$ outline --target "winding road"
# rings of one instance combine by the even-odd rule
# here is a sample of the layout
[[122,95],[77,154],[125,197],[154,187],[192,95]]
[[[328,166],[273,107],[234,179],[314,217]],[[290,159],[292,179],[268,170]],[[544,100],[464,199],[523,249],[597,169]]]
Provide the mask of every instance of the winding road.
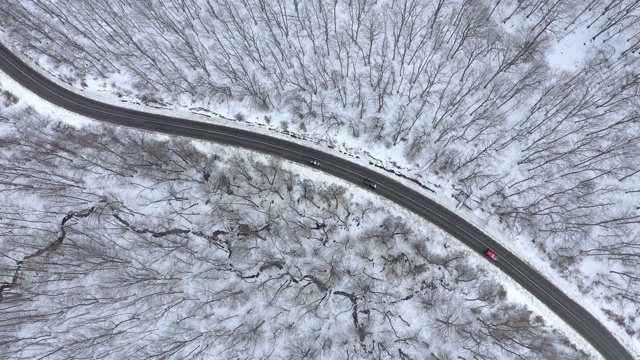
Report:
[[447,232],[480,254],[487,248],[493,249],[499,258],[494,264],[540,300],[580,334],[606,359],[634,359],[605,327],[587,311],[566,295],[552,283],[469,222],[418,192],[388,177],[344,159],[291,142],[248,131],[218,125],[147,113],[121,108],[83,97],[56,84],[29,66],[4,46],[0,44],[0,69],[23,86],[43,99],[53,104],[84,116],[109,123],[151,131],[200,139],[262,152],[302,163],[304,156],[310,156],[323,162],[324,166],[320,170],[363,187],[363,177],[376,181],[378,194],[419,215]]

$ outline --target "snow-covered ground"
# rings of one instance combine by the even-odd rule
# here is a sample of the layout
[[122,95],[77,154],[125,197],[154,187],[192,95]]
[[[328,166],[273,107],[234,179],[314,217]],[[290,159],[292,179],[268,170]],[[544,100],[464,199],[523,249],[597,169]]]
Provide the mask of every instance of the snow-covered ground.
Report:
[[[3,269],[11,269],[16,261],[43,248],[57,236],[55,229],[61,218],[66,214],[77,214],[65,226],[67,236],[60,247],[25,261],[22,267],[18,286],[3,293],[4,298],[0,305],[11,303],[14,307],[10,317],[0,317],[0,322],[13,324],[3,327],[5,335],[15,339],[14,345],[6,348],[6,353],[11,353],[17,358],[21,356],[41,356],[48,353],[52,356],[84,356],[90,353],[100,357],[107,349],[110,357],[131,356],[127,351],[133,347],[148,354],[155,354],[150,350],[143,350],[148,336],[168,347],[175,331],[181,331],[185,334],[201,334],[207,341],[192,339],[185,335],[186,345],[173,355],[179,356],[202,350],[202,354],[209,354],[213,350],[233,356],[235,352],[234,342],[221,341],[221,347],[212,347],[210,342],[226,338],[221,335],[213,335],[205,324],[215,324],[214,318],[223,321],[217,314],[216,307],[206,311],[214,311],[200,320],[193,319],[185,321],[185,317],[196,308],[203,309],[199,303],[216,300],[205,294],[215,293],[213,289],[223,285],[221,292],[229,286],[251,286],[242,290],[254,294],[236,307],[227,308],[221,303],[226,318],[236,316],[236,320],[224,324],[225,329],[239,328],[247,324],[259,323],[251,309],[261,307],[261,315],[269,325],[255,337],[259,339],[273,335],[274,329],[285,324],[287,319],[299,321],[295,316],[304,316],[307,320],[298,325],[296,333],[304,335],[312,331],[318,339],[324,339],[323,356],[340,356],[341,347],[337,345],[329,346],[330,350],[326,349],[328,339],[342,338],[347,344],[354,343],[351,327],[352,322],[348,304],[339,296],[341,291],[347,293],[355,289],[362,312],[358,326],[368,327],[364,337],[375,341],[369,345],[369,339],[361,345],[366,349],[374,350],[376,341],[386,344],[385,351],[392,351],[393,343],[387,342],[395,336],[410,336],[402,341],[407,345],[399,348],[407,353],[416,350],[422,355],[426,347],[436,356],[466,353],[458,346],[470,340],[464,336],[457,342],[450,337],[460,330],[475,332],[482,323],[475,323],[472,319],[485,313],[495,320],[505,316],[517,316],[521,320],[525,318],[534,331],[518,341],[559,340],[566,336],[570,343],[547,343],[550,349],[547,355],[554,354],[571,358],[584,358],[585,353],[572,354],[566,344],[572,344],[596,357],[589,345],[535,300],[531,298],[512,280],[501,275],[480,256],[462,246],[444,232],[407,211],[367,190],[333,178],[306,166],[285,162],[273,163],[273,159],[267,156],[243,150],[226,148],[201,141],[188,141],[206,156],[197,161],[194,154],[189,155],[194,161],[184,174],[176,173],[173,163],[157,164],[157,174],[152,171],[138,174],[131,178],[118,176],[108,172],[100,173],[101,169],[117,164],[117,158],[110,159],[108,154],[99,152],[100,144],[85,145],[85,153],[79,158],[74,158],[72,154],[84,145],[74,143],[74,139],[100,139],[89,134],[101,131],[96,123],[47,104],[2,75],[0,85],[1,89],[8,89],[19,98],[19,103],[3,111],[2,115],[8,120],[3,127],[3,136],[8,136],[25,124],[38,125],[21,111],[33,104],[36,117],[44,115],[54,121],[63,120],[79,130],[61,128],[53,124],[41,126],[41,133],[30,138],[28,130],[24,129],[26,144],[35,140],[44,148],[53,149],[46,139],[58,144],[66,155],[58,158],[54,151],[47,156],[55,159],[55,169],[47,169],[44,163],[38,161],[38,150],[23,146],[13,146],[3,152],[3,161],[30,159],[34,162],[24,162],[24,174],[36,171],[50,172],[52,184],[57,184],[56,173],[65,173],[79,180],[71,183],[83,184],[81,189],[65,186],[56,197],[45,197],[41,190],[31,191],[31,198],[25,197],[21,190],[15,190],[4,198],[3,203],[15,209],[22,209],[23,218],[4,220],[15,228],[15,237],[10,236],[3,238]],[[196,251],[202,256],[210,256],[209,262],[222,260],[221,254],[228,258],[217,266],[233,266],[237,274],[242,271],[247,276],[254,273],[258,267],[272,278],[274,274],[266,265],[269,261],[262,257],[274,246],[284,252],[284,245],[292,252],[296,243],[286,236],[296,237],[282,224],[289,224],[297,218],[296,213],[304,215],[300,224],[307,223],[309,227],[321,220],[326,229],[327,249],[303,246],[315,254],[303,264],[289,263],[288,257],[279,257],[277,252],[271,255],[284,261],[273,266],[287,269],[293,277],[299,271],[305,271],[304,266],[326,285],[314,285],[321,289],[328,285],[333,293],[319,311],[322,317],[332,313],[336,317],[334,321],[323,325],[298,310],[286,316],[276,311],[279,307],[262,303],[262,297],[277,289],[268,287],[269,279],[259,287],[268,293],[257,292],[253,287],[254,281],[243,284],[205,283],[204,279],[214,279],[216,270],[197,256],[194,260],[188,251]],[[246,223],[255,229],[271,216],[266,214],[277,214],[283,220],[272,222],[273,228],[258,236],[256,246],[266,240],[267,247],[257,254],[234,243],[235,236],[230,234],[239,224]],[[276,164],[282,174],[272,178],[277,180],[272,186],[270,196],[263,193],[250,194],[253,189],[265,185],[264,180],[251,180],[244,184],[238,176],[243,163],[255,169],[257,164]],[[247,355],[246,346],[252,345],[252,356],[258,357],[276,350],[278,354],[290,353],[295,339],[310,344],[323,344],[309,338],[286,335],[276,341],[241,340],[245,347],[239,354]],[[330,264],[362,271],[377,279],[371,286],[375,286],[375,292],[370,294],[353,286],[346,277],[337,282],[328,278],[323,269]],[[212,176],[210,182],[220,175],[231,178],[235,196],[241,196],[230,203],[226,196],[216,199],[215,193],[211,193],[208,200],[200,188],[204,185],[195,171],[200,172],[209,168]],[[281,181],[289,178],[287,174],[293,174],[297,180],[293,182],[295,192],[302,191],[301,184],[308,182],[314,184],[316,195],[311,195],[311,203],[304,205],[277,201],[283,196],[275,194],[285,189]],[[186,230],[195,235],[200,228],[206,235],[215,229],[224,231],[216,250],[208,255],[212,250],[206,247],[198,235],[174,238],[155,235],[172,228]],[[484,287],[497,291],[504,287],[506,297],[489,301],[490,307],[479,300],[469,301]],[[157,151],[168,152],[168,148],[175,148],[171,138],[163,135],[145,134],[147,149],[154,149],[153,142],[164,142],[164,146]],[[135,174],[136,153],[143,158],[144,151],[131,150],[128,164],[120,164],[118,171]],[[156,287],[164,292],[172,291],[151,303],[145,299],[140,306],[124,294],[134,294],[142,299],[155,292]],[[130,262],[139,262],[142,267],[134,266],[129,270],[124,270],[132,279],[126,280],[112,270],[109,261],[121,264],[118,269]],[[17,323],[11,319],[21,316],[21,311],[41,311],[39,319],[29,323]],[[482,350],[503,357],[497,347],[489,345],[494,341],[490,336],[483,338]],[[408,232],[404,235],[376,235],[381,226],[398,226],[393,232],[401,234],[403,226]],[[342,204],[331,199],[323,200],[323,191],[336,191],[346,198]],[[456,322],[455,331],[439,326],[440,322],[433,320],[446,318]],[[295,306],[304,286],[293,299],[281,299],[280,306]],[[108,338],[100,348],[86,347],[87,342],[95,344],[95,336]],[[34,243],[30,237],[20,237],[25,231],[37,234],[40,230],[50,235],[39,236]],[[132,132],[133,137],[139,131],[120,129],[114,134],[124,142],[126,132]],[[344,258],[335,264],[329,263],[322,266],[322,261],[336,258],[336,249]],[[36,208],[40,209],[40,225],[28,217]],[[430,310],[421,310],[419,304],[427,300],[436,301]],[[95,167],[85,167],[90,159],[101,159],[105,164]],[[135,280],[139,275],[141,281],[154,281],[155,287],[148,284],[139,289]],[[327,200],[329,214],[312,204]],[[140,271],[153,268],[154,278],[145,279]],[[61,320],[51,316],[57,311],[64,311],[67,315]],[[229,258],[232,250],[244,253],[242,258]],[[304,235],[310,231],[304,227],[289,229]],[[68,171],[67,165],[88,171],[83,173]],[[85,338],[82,348],[78,349],[75,340],[79,337]],[[403,256],[402,265],[387,261]],[[353,347],[354,355],[361,357],[367,354]],[[313,330],[314,323],[324,328],[319,334]],[[298,209],[293,214],[285,210],[288,205]],[[6,172],[21,171],[5,164]],[[140,229],[150,229],[149,235],[140,235]],[[182,279],[180,285],[172,283],[177,275]],[[254,258],[258,265],[240,261]],[[28,340],[33,338],[50,339],[33,343]],[[87,204],[84,209],[74,208],[73,204]],[[377,314],[391,311],[388,315],[379,319]],[[446,336],[448,340],[436,341],[437,336]],[[160,314],[154,311],[154,306],[165,310]],[[163,180],[168,175],[177,178],[172,181]],[[433,296],[442,291],[442,301]],[[50,329],[47,335],[40,332],[44,327]],[[551,332],[560,330],[563,335],[559,337]],[[250,204],[254,201],[260,205],[253,209]],[[177,299],[170,294],[177,291],[180,295]],[[20,298],[30,298],[31,302],[23,302]],[[307,261],[321,261],[316,266]],[[395,269],[392,275],[384,268]],[[104,332],[112,327],[115,333]],[[173,303],[181,297],[185,297],[183,301]],[[54,298],[66,298],[61,303]],[[14,275],[9,271],[2,277]],[[110,216],[117,216],[120,220],[113,220]],[[187,246],[188,252],[181,250],[183,246]],[[429,339],[427,343],[422,343],[420,339]],[[66,195],[71,197],[69,203],[65,199]],[[250,235],[245,241],[253,242]],[[26,185],[30,181],[18,180]],[[117,151],[119,147],[114,145],[112,150]],[[130,311],[136,312],[137,316],[130,315]],[[390,353],[381,357],[396,356]],[[78,333],[73,329],[81,329],[82,333]],[[422,300],[410,301],[411,297]],[[505,320],[512,324],[516,320]],[[221,206],[228,207],[221,212]],[[417,330],[410,330],[418,324]],[[59,137],[67,138],[66,143]],[[312,220],[309,224],[304,218]],[[186,268],[181,263],[189,264]],[[365,277],[355,282],[364,281]],[[101,299],[96,302],[90,299]],[[363,319],[366,313],[368,320]]]
[[[264,116],[273,116],[273,114],[253,113],[248,108],[240,112],[246,114],[245,121],[236,121],[231,113],[238,110],[228,109],[220,114],[212,113],[202,116],[186,109],[175,106],[163,108],[145,106],[132,99],[125,101],[106,92],[96,92],[82,91],[56,78],[51,78],[58,84],[76,93],[110,104],[136,110],[205,122],[209,122],[261,133],[315,148],[371,168],[383,175],[390,176],[389,172],[380,168],[392,169],[410,177],[415,176],[426,186],[435,191],[430,191],[403,177],[396,176],[395,180],[415,189],[462,216],[523,259],[531,266],[543,274],[577,302],[589,310],[608,327],[628,350],[640,357],[640,343],[635,339],[631,338],[604,313],[596,301],[585,296],[576,285],[549,266],[545,265],[546,261],[539,253],[539,248],[524,236],[510,237],[504,233],[509,231],[495,218],[478,209],[472,210],[466,207],[460,207],[460,202],[453,197],[456,192],[453,187],[434,184],[418,177],[407,167],[400,166],[392,159],[403,159],[399,154],[394,154],[375,147],[365,150],[348,146],[350,136],[343,134],[331,143],[317,138],[303,139],[306,135],[263,124]],[[493,271],[493,276],[499,277],[501,281],[509,290],[509,299],[526,304],[538,313],[543,314],[546,321],[562,331],[575,344],[579,344],[581,349],[589,349],[594,355],[593,350],[587,343],[545,306],[509,278],[498,272]],[[9,89],[27,104],[42,113],[50,114],[56,118],[75,125],[86,125],[92,121],[45,102],[2,73],[0,78],[5,88]],[[321,182],[336,182],[334,178],[304,167],[294,167],[297,173],[304,173],[304,178],[316,179]],[[584,268],[584,273],[588,276],[604,266],[600,262]],[[357,188],[358,196],[371,201],[379,198]],[[392,214],[405,213],[403,217],[414,216],[394,204]],[[484,260],[481,254],[472,257],[474,264]],[[200,143],[199,149],[206,152],[210,149],[210,145]],[[22,59],[38,69],[38,65],[31,62],[27,57]],[[370,166],[370,161],[380,166]],[[289,134],[294,134],[300,138],[293,137]],[[441,236],[449,236],[441,232]]]
[[[537,224],[522,220],[530,210],[535,213],[548,206],[571,207],[571,201],[556,197],[531,208],[526,207],[563,184],[549,179],[569,179],[566,183],[581,182],[586,178],[571,179],[573,167],[550,166],[540,173],[538,164],[520,166],[525,149],[539,142],[550,146],[550,157],[554,157],[554,151],[569,154],[576,148],[586,150],[584,157],[575,161],[576,166],[603,151],[629,140],[614,133],[593,145],[579,147],[584,138],[570,133],[579,122],[588,133],[616,123],[633,107],[633,103],[626,108],[590,109],[585,122],[583,117],[565,117],[558,127],[550,126],[530,135],[531,141],[517,142],[478,161],[481,173],[496,173],[485,182],[463,182],[469,169],[453,174],[428,166],[428,158],[408,159],[406,141],[392,147],[383,141],[373,141],[367,136],[354,137],[348,126],[325,128],[322,123],[306,122],[306,131],[302,129],[295,113],[286,109],[261,110],[248,99],[233,99],[217,102],[195,100],[187,96],[173,97],[169,94],[157,93],[159,100],[173,104],[145,106],[140,98],[148,92],[136,88],[135,81],[141,81],[130,74],[112,72],[107,79],[92,75],[79,78],[69,69],[51,63],[49,58],[32,49],[28,53],[37,58],[45,71],[75,83],[68,88],[109,103],[203,121],[215,121],[297,141],[291,134],[308,139],[303,142],[338,155],[347,155],[349,159],[366,164],[371,162],[419,180],[436,194],[422,188],[425,194],[453,209],[459,204],[450,196],[456,193],[454,186],[473,191],[482,204],[475,212],[465,208],[456,210],[503,243],[556,283],[611,328],[628,348],[638,354],[638,336],[629,337],[625,330],[633,334],[640,325],[635,318],[639,308],[636,302],[625,300],[623,296],[634,296],[634,286],[610,271],[633,274],[635,266],[627,264],[614,253],[609,254],[607,249],[616,248],[616,239],[625,242],[637,237],[637,226],[624,225],[609,232],[605,227],[592,226],[584,234],[560,236],[547,240],[539,238],[546,233],[535,231]],[[589,86],[596,90],[583,91],[579,83],[569,83],[553,97],[575,98],[578,105],[582,96],[595,104],[604,102],[601,98],[617,86],[633,80],[633,70],[638,68],[630,59],[618,58],[632,42],[626,41],[624,35],[614,36],[617,30],[632,40],[638,22],[620,30],[625,25],[624,16],[631,17],[639,11],[632,7],[627,13],[621,12],[620,23],[592,40],[600,31],[607,17],[598,17],[598,11],[590,10],[581,14],[579,21],[560,19],[549,28],[551,39],[543,41],[544,57],[556,82],[560,82],[590,68],[596,70],[585,78],[595,78]],[[613,206],[603,206],[593,213],[612,218],[616,212],[632,208],[638,201],[634,185],[635,176],[620,181],[600,177],[587,185],[606,191],[595,192],[594,201],[614,201]],[[518,13],[508,6],[496,6],[492,15],[495,19],[509,19],[497,25],[516,41],[520,34],[533,34],[539,27],[540,11],[527,18],[527,2],[522,2],[523,9]],[[527,116],[539,89],[526,94],[525,106],[511,106],[505,125],[497,131],[506,132]],[[530,191],[518,198],[506,191],[500,195],[509,195],[509,201],[502,204],[518,209],[512,218],[508,214],[504,223],[495,214],[504,208],[492,208],[501,199],[487,195],[500,186],[515,193],[523,189]],[[475,144],[454,143],[458,158],[465,158],[474,148],[495,138],[482,135]],[[633,161],[637,143],[628,142],[623,153],[614,162],[630,161],[630,172],[637,163]],[[534,124],[563,103],[554,104],[529,118]],[[632,6],[624,1],[608,9],[608,16],[619,7]],[[611,66],[598,68],[593,59],[611,62]],[[542,230],[547,225],[545,217],[534,217]],[[341,115],[346,124],[353,113],[346,109]],[[637,123],[629,122],[624,129],[632,134]],[[521,187],[521,182],[534,175],[541,179],[527,182]],[[572,198],[586,198],[581,190],[573,193]],[[387,105],[392,110],[403,103],[396,101]],[[617,193],[610,196],[606,189],[619,188]],[[523,74],[532,69],[525,66],[517,69]],[[607,167],[607,163],[595,163],[592,168]],[[567,254],[572,255],[573,264],[565,262]],[[629,294],[614,289],[619,287],[626,288]],[[546,85],[552,89],[556,85],[550,80]],[[390,121],[393,111],[388,111],[386,121]],[[564,14],[578,14],[567,8]],[[595,116],[593,124],[588,123],[589,116]],[[554,117],[560,119],[566,114],[561,112]],[[413,182],[400,179],[411,186],[416,186]],[[553,6],[563,6],[569,3],[559,2]],[[605,315],[603,311],[612,311],[613,315]],[[4,42],[11,45],[11,41],[5,37]],[[556,220],[552,211],[548,217]]]

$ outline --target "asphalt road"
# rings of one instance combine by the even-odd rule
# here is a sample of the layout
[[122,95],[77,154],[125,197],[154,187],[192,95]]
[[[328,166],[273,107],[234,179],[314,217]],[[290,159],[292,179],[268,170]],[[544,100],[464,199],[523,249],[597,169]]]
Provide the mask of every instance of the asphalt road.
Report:
[[43,99],[68,110],[98,120],[129,127],[206,140],[253,150],[281,157],[303,164],[303,156],[311,156],[323,162],[322,171],[363,187],[363,178],[369,178],[377,183],[377,193],[415,213],[444,230],[478,253],[490,247],[498,256],[498,260],[492,263],[539,299],[579,333],[607,359],[632,359],[631,355],[625,350],[611,333],[587,311],[564,294],[561,290],[477,228],[459,216],[417,192],[388,177],[340,158],[290,142],[247,131],[211,124],[129,110],[106,104],[77,95],[59,86],[29,67],[4,46],[0,44],[0,68],[19,83]]

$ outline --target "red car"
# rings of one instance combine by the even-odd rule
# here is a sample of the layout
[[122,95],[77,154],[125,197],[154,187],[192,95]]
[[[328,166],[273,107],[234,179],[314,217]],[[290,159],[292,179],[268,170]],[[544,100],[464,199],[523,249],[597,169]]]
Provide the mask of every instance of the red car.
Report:
[[490,249],[486,249],[484,252],[484,254],[488,257],[493,260],[495,260],[497,259],[497,255]]

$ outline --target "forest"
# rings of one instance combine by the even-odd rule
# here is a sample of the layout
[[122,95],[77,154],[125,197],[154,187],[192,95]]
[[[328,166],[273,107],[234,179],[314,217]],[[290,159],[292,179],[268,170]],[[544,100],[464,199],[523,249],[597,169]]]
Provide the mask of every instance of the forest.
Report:
[[[536,244],[541,259],[595,302],[636,341],[640,331],[640,105],[640,0],[437,0],[236,1],[172,0],[55,1],[51,0],[5,0],[1,5],[0,31],[4,40],[55,76],[84,90],[109,91],[114,97],[133,96],[147,103],[175,104],[216,110],[221,107],[241,109],[245,113],[268,113],[295,129],[320,138],[347,136],[353,144],[399,155],[394,160],[411,167],[413,173],[433,180],[445,188],[455,186],[477,196],[482,213],[500,220],[506,233],[527,239]],[[104,171],[128,174],[126,164],[96,165]],[[34,174],[33,181],[46,181]],[[60,190],[54,186],[49,197]],[[247,218],[264,216],[257,212]],[[113,157],[128,158],[116,152]]]
[[436,228],[376,197],[366,196],[366,190],[349,190],[343,182],[331,181],[330,176],[301,177],[296,165],[249,151],[99,124],[69,125],[21,104],[15,97],[9,111],[0,110],[0,169],[2,202],[0,248],[0,349],[4,357],[15,359],[52,358],[332,358],[459,358],[584,359],[590,356],[515,297],[488,272],[486,262],[473,261],[474,254]]

